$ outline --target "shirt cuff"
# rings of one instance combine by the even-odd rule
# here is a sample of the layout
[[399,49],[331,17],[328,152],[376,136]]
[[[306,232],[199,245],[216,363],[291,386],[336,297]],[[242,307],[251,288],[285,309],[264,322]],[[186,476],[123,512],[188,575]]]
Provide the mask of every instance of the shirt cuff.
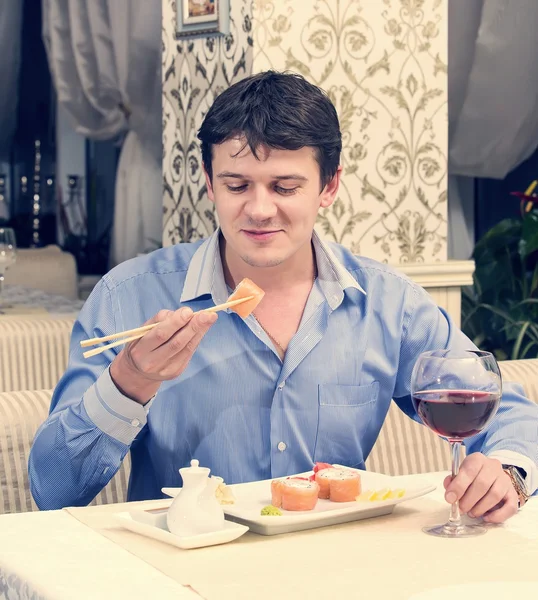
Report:
[[487,455],[490,458],[494,458],[498,460],[503,464],[510,465],[523,469],[526,473],[525,483],[526,485],[528,495],[532,495],[538,488],[538,468],[530,458],[517,452],[509,450],[499,450]]
[[147,414],[154,398],[143,406],[122,394],[115,385],[107,368],[93,385],[84,393],[83,402],[88,416],[98,428],[106,434],[124,444],[130,445],[147,422]]

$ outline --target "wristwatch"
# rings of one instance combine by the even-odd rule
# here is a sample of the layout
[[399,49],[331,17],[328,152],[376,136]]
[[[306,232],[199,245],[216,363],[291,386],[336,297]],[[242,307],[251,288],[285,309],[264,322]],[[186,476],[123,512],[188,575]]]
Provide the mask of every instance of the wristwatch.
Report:
[[509,476],[518,496],[518,501],[520,509],[528,500],[529,498],[523,474],[521,469],[512,465],[507,465],[503,464],[502,466],[505,473]]

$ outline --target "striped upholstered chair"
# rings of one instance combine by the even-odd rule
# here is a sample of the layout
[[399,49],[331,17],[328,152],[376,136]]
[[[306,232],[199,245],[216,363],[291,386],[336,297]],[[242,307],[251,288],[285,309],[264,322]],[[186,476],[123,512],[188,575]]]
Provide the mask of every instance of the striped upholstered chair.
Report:
[[41,318],[29,316],[5,317],[0,318],[0,392],[24,390],[38,390],[54,388],[66,368],[68,356],[70,337],[74,321],[74,315],[54,318]]
[[[0,514],[38,510],[30,493],[27,468],[29,453],[33,439],[38,428],[47,418],[52,391],[16,391],[0,393]],[[127,484],[130,467],[128,454],[120,470],[106,487],[94,500],[91,504],[102,504],[126,501]]]
[[[393,475],[402,475],[416,473],[450,470],[451,464],[449,445],[427,428],[414,422],[401,411],[393,402],[390,410],[378,439],[366,462],[368,470]],[[521,383],[528,398],[538,403],[538,359],[514,361],[504,361],[499,363],[504,381],[511,381]]]

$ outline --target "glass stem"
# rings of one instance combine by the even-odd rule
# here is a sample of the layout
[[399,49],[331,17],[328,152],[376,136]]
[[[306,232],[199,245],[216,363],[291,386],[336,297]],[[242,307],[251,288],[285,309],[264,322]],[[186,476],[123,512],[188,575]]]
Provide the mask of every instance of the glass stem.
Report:
[[[459,471],[460,463],[460,451],[461,441],[450,441],[450,443],[452,454],[452,478],[456,477]],[[451,508],[449,520],[449,525],[453,527],[457,527],[461,525],[461,517],[459,509],[459,503],[457,500],[455,503],[451,504]]]

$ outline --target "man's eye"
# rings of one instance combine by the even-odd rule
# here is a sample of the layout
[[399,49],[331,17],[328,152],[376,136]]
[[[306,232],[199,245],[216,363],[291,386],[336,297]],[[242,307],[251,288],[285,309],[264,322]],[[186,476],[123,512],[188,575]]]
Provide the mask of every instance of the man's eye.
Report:
[[286,188],[279,186],[275,186],[275,191],[280,194],[285,195],[291,195],[295,193],[297,189],[297,187],[291,188]]
[[228,185],[226,186],[229,191],[237,193],[244,191],[247,187],[247,184],[244,184],[240,185],[235,185],[237,186]]

